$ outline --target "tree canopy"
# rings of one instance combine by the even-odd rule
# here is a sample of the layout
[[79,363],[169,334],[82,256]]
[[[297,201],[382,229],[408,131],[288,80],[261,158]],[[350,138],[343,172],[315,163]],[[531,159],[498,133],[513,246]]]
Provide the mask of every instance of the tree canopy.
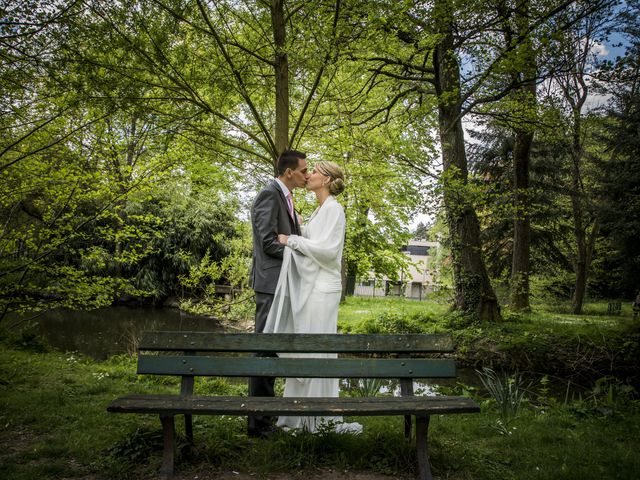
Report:
[[[215,285],[245,288],[250,254],[246,213],[254,192],[273,175],[276,158],[286,147],[307,151],[310,160],[329,159],[343,166],[350,186],[341,198],[347,215],[345,275],[394,277],[407,261],[400,248],[412,236],[408,226],[417,213],[437,214],[446,221],[456,308],[486,320],[500,320],[501,301],[516,309],[529,308],[530,281],[556,285],[558,294],[572,293],[577,312],[586,294],[630,297],[635,292],[639,261],[635,238],[638,197],[637,113],[638,1],[565,2],[556,0],[394,2],[354,0],[244,0],[240,1],[146,0],[119,2],[96,0],[6,1],[0,9],[0,220],[0,306],[3,312],[65,306],[87,309],[130,298],[160,301],[173,297],[186,301],[215,296]],[[622,57],[602,63],[594,52],[612,37],[622,39],[626,49]],[[607,108],[589,109],[587,99],[596,93],[608,99]],[[301,195],[295,200],[304,215],[311,214],[314,200]],[[511,288],[510,298],[499,300],[494,283]],[[476,124],[477,134],[470,136],[467,121]]]

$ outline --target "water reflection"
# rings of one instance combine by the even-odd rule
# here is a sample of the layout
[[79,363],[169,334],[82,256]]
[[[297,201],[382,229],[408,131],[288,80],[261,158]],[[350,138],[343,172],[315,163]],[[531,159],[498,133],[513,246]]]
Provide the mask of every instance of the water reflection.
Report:
[[[188,315],[176,309],[166,308],[132,308],[120,306],[87,311],[77,311],[62,309],[49,311],[37,317],[37,324],[33,329],[43,336],[52,347],[65,351],[76,351],[100,360],[115,354],[135,352],[137,341],[141,332],[151,330],[212,331],[223,331],[222,327],[216,320],[207,317]],[[12,319],[17,323],[20,319]]]
[[[369,397],[378,395],[401,396],[401,389],[400,382],[395,379],[342,379],[342,389],[349,392],[353,396]],[[439,394],[439,389],[442,384],[442,379],[438,379],[438,382],[430,382],[426,380],[413,380],[413,394],[416,396],[431,396]]]

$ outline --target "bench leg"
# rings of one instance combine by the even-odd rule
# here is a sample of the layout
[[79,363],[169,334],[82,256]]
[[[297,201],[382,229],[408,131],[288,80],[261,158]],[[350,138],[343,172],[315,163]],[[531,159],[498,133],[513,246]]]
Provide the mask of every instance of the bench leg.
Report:
[[412,418],[409,414],[404,417],[404,431],[405,437],[408,441],[409,440],[411,439],[412,429]]
[[175,428],[174,415],[160,415],[160,419],[163,427],[163,440],[164,444],[163,459],[159,474],[162,479],[169,479],[173,477],[174,469],[174,446]]
[[427,442],[428,429],[430,417],[428,416],[416,416],[416,446],[419,475],[419,480],[432,480],[432,476],[429,461]]
[[189,415],[185,414],[184,416],[185,424],[185,434],[188,446],[193,446],[194,443],[193,430],[192,415],[188,414]]
[[[193,395],[194,385],[194,377],[185,375],[181,379],[181,395],[185,396],[189,396]],[[187,449],[193,446],[193,440],[192,415],[184,414],[185,426],[185,434],[187,442]],[[185,355],[193,355],[193,352],[185,351]]]
[[[413,379],[408,379],[404,378],[400,380],[401,396],[413,396]],[[412,429],[412,415],[404,415],[404,428],[405,437],[408,441],[411,439]]]
[[[400,394],[404,397],[413,397],[413,378],[400,378]],[[404,436],[407,440],[411,440],[411,415],[404,415]]]

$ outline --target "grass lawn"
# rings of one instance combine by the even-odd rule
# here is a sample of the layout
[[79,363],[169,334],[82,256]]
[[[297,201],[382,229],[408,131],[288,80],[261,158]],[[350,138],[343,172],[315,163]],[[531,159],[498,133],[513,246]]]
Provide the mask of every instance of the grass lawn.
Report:
[[347,297],[344,302],[340,305],[338,321],[339,328],[343,329],[355,326],[362,322],[376,317],[385,313],[392,313],[402,315],[412,315],[425,313],[436,316],[442,316],[448,311],[449,307],[444,303],[421,301],[407,299],[395,297]]
[[[131,479],[152,478],[161,460],[161,426],[156,416],[107,414],[105,407],[114,397],[131,392],[178,392],[177,380],[135,375],[135,359],[120,355],[101,363],[70,353],[50,351],[40,346],[37,339],[3,336],[0,342],[0,476],[4,480],[31,479]],[[443,479],[465,480],[504,479],[633,479],[640,471],[640,403],[630,386],[612,381],[594,385],[584,397],[568,401],[562,396],[555,397],[542,382],[529,387],[515,417],[505,417],[486,391],[460,384],[448,388],[451,393],[473,395],[482,406],[481,414],[433,416],[429,434],[434,474]],[[401,417],[365,417],[348,419],[365,425],[361,437],[329,433],[321,435],[278,435],[266,441],[246,437],[246,418],[226,417],[195,417],[196,448],[187,456],[178,455],[177,470],[186,478],[214,478],[220,472],[238,472],[262,479],[284,472],[316,474],[320,470],[377,472],[399,478],[414,478],[416,467],[413,446],[404,440]],[[582,319],[550,310],[537,314],[510,316],[502,326],[469,325],[456,333],[461,338],[491,335],[521,351],[541,346],[535,341],[524,342],[555,328],[612,334],[631,320],[624,315],[615,319],[596,314]],[[433,303],[382,299],[348,299],[340,310],[340,326],[350,328],[368,318],[393,315],[435,319],[446,316],[447,306]],[[195,391],[208,394],[246,394],[245,384],[199,379]],[[571,322],[559,323],[553,320],[570,318]]]

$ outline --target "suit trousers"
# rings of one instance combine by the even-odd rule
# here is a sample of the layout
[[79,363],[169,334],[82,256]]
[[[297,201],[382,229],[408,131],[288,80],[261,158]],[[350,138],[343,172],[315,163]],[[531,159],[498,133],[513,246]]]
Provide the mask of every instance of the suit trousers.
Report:
[[[266,324],[266,321],[274,298],[274,294],[255,292],[256,311],[255,316],[255,333],[262,333]],[[249,377],[249,396],[261,397],[259,396],[274,397],[274,389],[275,377]],[[248,417],[248,433],[257,434],[269,428],[273,425],[274,421],[273,417],[253,415]],[[274,354],[266,354],[256,353],[255,356],[277,356]]]

